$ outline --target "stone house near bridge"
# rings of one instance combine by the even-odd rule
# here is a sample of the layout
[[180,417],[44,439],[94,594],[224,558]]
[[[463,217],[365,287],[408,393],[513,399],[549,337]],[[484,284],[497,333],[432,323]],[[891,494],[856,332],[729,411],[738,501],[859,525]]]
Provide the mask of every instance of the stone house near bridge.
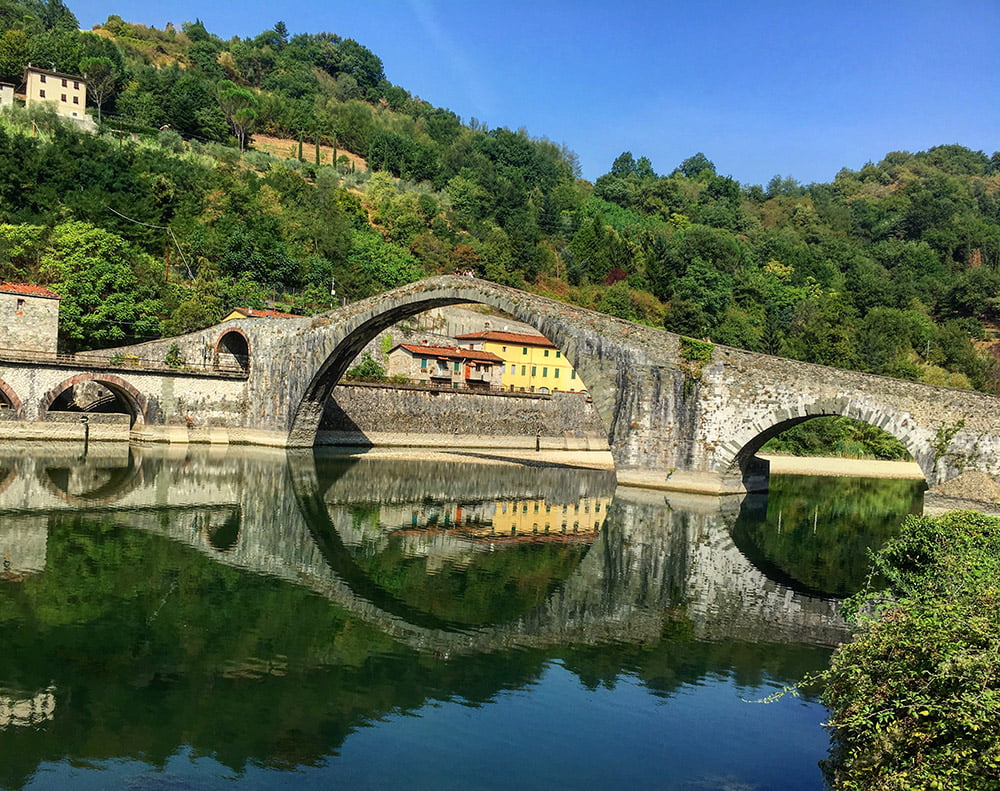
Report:
[[387,375],[392,376],[404,376],[414,383],[444,387],[455,389],[461,387],[484,390],[499,389],[503,368],[503,359],[489,352],[453,346],[433,346],[426,342],[419,344],[399,344],[392,348],[388,355]]

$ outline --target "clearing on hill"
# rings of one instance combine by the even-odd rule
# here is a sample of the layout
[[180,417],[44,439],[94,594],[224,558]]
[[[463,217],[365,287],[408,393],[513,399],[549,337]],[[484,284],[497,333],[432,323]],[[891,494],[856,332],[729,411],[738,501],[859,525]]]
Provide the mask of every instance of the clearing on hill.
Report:
[[[258,134],[252,137],[251,148],[284,159],[298,159],[299,142],[295,139],[287,139]],[[336,150],[337,157],[346,156],[350,161],[356,170],[367,170],[367,164],[365,159],[338,146]],[[315,143],[304,140],[302,144],[302,157],[304,161],[311,162],[315,161]],[[333,159],[334,149],[330,146],[320,145],[320,164],[327,165],[334,164]]]

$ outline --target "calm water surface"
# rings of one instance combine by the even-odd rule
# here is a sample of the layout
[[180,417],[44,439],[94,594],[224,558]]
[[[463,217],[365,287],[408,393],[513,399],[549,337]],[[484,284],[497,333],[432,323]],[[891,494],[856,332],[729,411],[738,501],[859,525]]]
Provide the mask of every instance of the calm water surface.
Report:
[[513,788],[820,789],[827,746],[823,708],[810,693],[765,704],[758,701],[826,664],[832,646],[846,635],[834,599],[855,590],[865,574],[866,553],[895,531],[903,514],[920,509],[920,486],[912,482],[776,477],[769,495],[720,499],[617,489],[610,471],[494,464],[481,456],[440,463],[239,450],[179,451],[93,446],[84,459],[77,448],[9,449],[0,456],[0,789],[330,789],[508,789]]

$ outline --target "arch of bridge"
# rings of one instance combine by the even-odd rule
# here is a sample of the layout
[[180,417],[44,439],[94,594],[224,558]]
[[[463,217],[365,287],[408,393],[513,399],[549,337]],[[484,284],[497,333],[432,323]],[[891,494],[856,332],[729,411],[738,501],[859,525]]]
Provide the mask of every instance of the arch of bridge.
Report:
[[134,424],[143,424],[147,417],[147,397],[127,380],[114,374],[99,372],[86,372],[74,375],[63,380],[48,391],[41,401],[39,412],[40,419],[44,420],[53,402],[70,387],[88,381],[93,381],[104,386],[119,398],[129,410]]
[[10,404],[10,408],[13,412],[16,418],[20,418],[23,414],[23,406],[22,402],[13,389],[0,378],[0,395]]
[[739,474],[747,467],[766,442],[794,426],[809,420],[821,417],[847,417],[877,427],[900,441],[920,467],[928,483],[934,482],[934,451],[927,442],[915,438],[908,421],[897,413],[882,409],[862,408],[854,400],[844,398],[832,406],[826,401],[821,408],[815,403],[791,403],[766,415],[747,422],[736,431],[730,443],[719,452],[718,465],[729,473]]
[[[309,381],[301,384],[301,394],[292,394],[290,429],[290,445],[312,445],[326,400],[353,360],[378,333],[403,320],[437,307],[459,304],[477,303],[491,306],[534,328],[557,346],[576,371],[591,397],[596,411],[610,431],[614,418],[614,408],[619,395],[617,364],[600,353],[602,336],[586,323],[577,321],[581,316],[592,312],[485,281],[455,276],[445,276],[417,282],[325,315],[338,320],[329,324],[313,354],[313,373]],[[302,342],[297,338],[288,335],[286,343],[295,347]],[[323,319],[312,322],[315,328],[323,328]],[[605,320],[616,323],[621,321],[604,315]],[[279,352],[275,356],[279,359],[287,356]]]

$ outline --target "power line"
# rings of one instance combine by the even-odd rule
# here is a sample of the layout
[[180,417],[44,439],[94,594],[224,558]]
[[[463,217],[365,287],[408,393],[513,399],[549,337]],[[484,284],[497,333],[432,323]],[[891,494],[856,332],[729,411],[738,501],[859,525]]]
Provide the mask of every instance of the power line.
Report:
[[119,216],[129,221],[142,226],[154,229],[165,230],[169,233],[172,240],[185,265],[189,279],[193,280],[194,278],[191,268],[172,230],[169,226],[158,226],[136,220],[125,215],[110,206],[105,206],[106,209]]

